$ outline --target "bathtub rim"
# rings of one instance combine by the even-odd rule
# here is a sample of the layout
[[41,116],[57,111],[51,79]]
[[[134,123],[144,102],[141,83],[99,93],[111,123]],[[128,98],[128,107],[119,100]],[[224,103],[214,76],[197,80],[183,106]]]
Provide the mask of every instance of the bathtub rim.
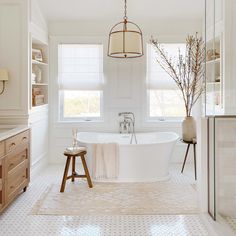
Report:
[[[122,135],[123,134],[118,133],[110,132],[79,132],[77,137],[77,141],[80,143],[91,145],[101,143],[115,143],[119,145],[120,146],[146,146],[162,144],[166,144],[174,142],[178,142],[176,141],[180,140],[180,136],[176,133],[171,131],[169,132],[164,132],[166,131],[161,132],[155,131],[157,132],[138,132],[135,134],[147,134],[164,133],[172,134],[176,137],[174,138],[163,141],[149,143],[143,144],[144,143],[139,143],[135,144],[135,143],[130,144],[130,143],[125,144],[121,144],[118,142],[86,142],[83,140],[79,140],[78,136],[81,134],[118,134]],[[127,135],[128,134],[124,134],[123,135]],[[133,134],[129,134],[130,136]]]

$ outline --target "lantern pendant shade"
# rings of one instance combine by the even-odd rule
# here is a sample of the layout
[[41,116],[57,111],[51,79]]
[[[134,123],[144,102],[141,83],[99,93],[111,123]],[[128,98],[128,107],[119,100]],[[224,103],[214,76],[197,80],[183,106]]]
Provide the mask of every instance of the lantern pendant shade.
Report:
[[142,32],[138,25],[132,22],[127,20],[126,11],[126,0],[125,1],[125,12],[124,21],[120,22],[113,26],[111,30],[109,35],[108,50],[108,56],[116,58],[132,58],[141,57],[143,54],[143,41]]
[[112,57],[123,58],[130,58],[139,57],[143,55],[143,45],[142,34],[140,31],[128,30],[128,29],[124,31],[111,31],[110,36],[109,34],[109,39],[108,56]]

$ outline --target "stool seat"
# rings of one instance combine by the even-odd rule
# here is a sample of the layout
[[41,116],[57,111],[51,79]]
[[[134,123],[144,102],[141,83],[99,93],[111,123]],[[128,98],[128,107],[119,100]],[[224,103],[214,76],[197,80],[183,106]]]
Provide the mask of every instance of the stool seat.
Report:
[[[86,178],[87,180],[88,185],[91,189],[93,187],[89,172],[88,168],[86,163],[85,156],[87,152],[85,147],[81,147],[75,148],[71,147],[73,148],[67,148],[64,152],[64,154],[67,158],[65,167],[62,181],[61,186],[60,192],[64,192],[65,187],[67,179],[71,179],[73,183],[75,179],[76,178]],[[84,171],[85,174],[81,175],[77,174],[75,167],[76,157],[80,157],[83,165]],[[72,160],[72,171],[71,175],[68,176],[68,172],[70,164],[71,158]]]
[[66,156],[71,155],[73,156],[76,155],[74,156],[78,155],[83,152],[86,152],[86,148],[84,147],[79,147],[73,148],[75,147],[68,147],[70,148],[66,148],[65,152],[64,150],[64,155]]

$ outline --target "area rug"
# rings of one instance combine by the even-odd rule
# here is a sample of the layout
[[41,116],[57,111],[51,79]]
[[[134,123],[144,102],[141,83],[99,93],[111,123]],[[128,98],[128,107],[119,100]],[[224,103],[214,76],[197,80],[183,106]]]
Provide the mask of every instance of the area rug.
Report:
[[33,208],[31,213],[37,215],[75,215],[77,216],[92,215],[96,216],[101,215],[144,215],[177,214],[194,214],[198,212],[197,203],[197,193],[190,184],[178,184],[165,182],[145,183],[94,183],[94,187],[89,189],[86,182],[79,182],[71,183],[68,180],[64,194],[59,192],[61,186],[53,185],[42,195]]

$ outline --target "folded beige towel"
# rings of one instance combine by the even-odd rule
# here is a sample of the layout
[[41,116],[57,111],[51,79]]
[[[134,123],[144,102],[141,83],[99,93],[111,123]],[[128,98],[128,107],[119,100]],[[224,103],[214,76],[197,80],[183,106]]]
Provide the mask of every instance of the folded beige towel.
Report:
[[92,167],[93,165],[92,171],[92,175],[94,179],[113,179],[118,177],[118,171],[119,163],[118,156],[119,158],[118,151],[118,145],[115,143],[106,143],[100,144],[94,144],[93,147],[93,162]]

